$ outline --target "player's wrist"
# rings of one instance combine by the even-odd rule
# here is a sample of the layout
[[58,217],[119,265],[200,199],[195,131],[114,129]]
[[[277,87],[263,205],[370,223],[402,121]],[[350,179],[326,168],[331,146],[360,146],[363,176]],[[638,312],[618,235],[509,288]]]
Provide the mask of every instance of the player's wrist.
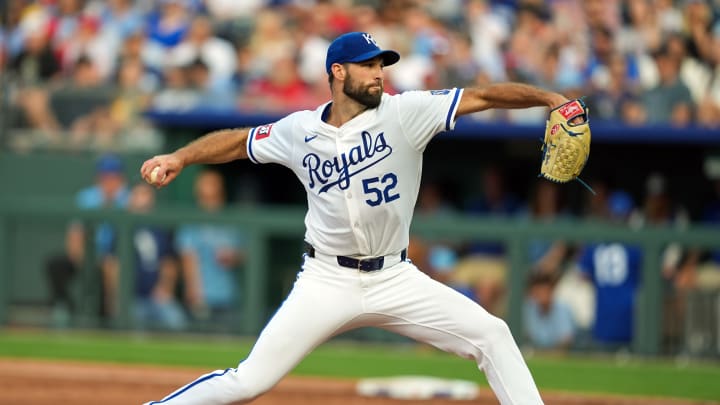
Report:
[[569,100],[563,95],[558,93],[550,92],[549,92],[546,98],[545,102],[550,109],[554,109],[568,102]]
[[187,165],[192,163],[188,152],[186,148],[181,148],[170,154],[178,166],[178,170],[180,170],[187,166]]

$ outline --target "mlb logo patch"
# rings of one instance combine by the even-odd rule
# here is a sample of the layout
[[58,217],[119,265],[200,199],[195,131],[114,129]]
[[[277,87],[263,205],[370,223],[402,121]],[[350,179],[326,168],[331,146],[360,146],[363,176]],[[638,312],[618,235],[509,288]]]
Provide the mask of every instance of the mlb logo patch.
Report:
[[255,140],[261,140],[270,136],[271,129],[273,124],[267,124],[269,125],[258,126],[255,132]]
[[433,95],[446,95],[450,93],[452,91],[449,89],[444,89],[440,90],[430,90],[430,93]]

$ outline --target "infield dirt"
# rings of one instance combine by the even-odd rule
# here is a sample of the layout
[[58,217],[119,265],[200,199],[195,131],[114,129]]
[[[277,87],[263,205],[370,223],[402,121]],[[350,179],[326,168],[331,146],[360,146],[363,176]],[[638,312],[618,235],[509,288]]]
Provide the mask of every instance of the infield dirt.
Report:
[[[115,405],[140,404],[149,400],[158,400],[179,387],[212,370],[191,368],[178,368],[138,365],[130,365],[15,359],[0,359],[0,404],[9,405],[56,405],[60,404],[75,405]],[[355,381],[293,376],[284,379],[271,391],[255,401],[252,405],[380,405],[420,403],[424,405],[458,405],[463,404],[498,405],[492,393],[488,388],[482,388],[480,398],[472,401],[437,399],[419,401],[361,397],[355,394]],[[717,402],[700,402],[647,398],[636,398],[542,392],[547,405],[681,405],[720,404]]]

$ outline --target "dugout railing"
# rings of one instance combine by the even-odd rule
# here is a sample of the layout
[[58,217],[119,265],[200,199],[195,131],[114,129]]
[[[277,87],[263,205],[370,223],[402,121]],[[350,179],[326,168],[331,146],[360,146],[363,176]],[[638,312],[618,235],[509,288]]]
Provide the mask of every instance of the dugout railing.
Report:
[[[255,334],[260,331],[269,312],[266,288],[271,256],[275,250],[270,244],[273,237],[283,237],[297,241],[297,261],[299,266],[302,243],[304,210],[298,207],[276,208],[258,206],[232,209],[220,214],[206,214],[193,209],[167,207],[145,216],[113,210],[83,211],[65,204],[39,200],[23,200],[0,199],[0,325],[7,324],[11,295],[12,278],[26,269],[16,268],[13,256],[18,248],[17,243],[32,244],[32,240],[18,241],[14,234],[22,224],[33,223],[64,225],[71,219],[84,221],[90,227],[101,222],[108,222],[114,225],[118,233],[117,249],[122,269],[133,261],[132,232],[135,226],[151,224],[172,227],[187,223],[210,223],[229,224],[241,228],[247,236],[247,259],[243,282],[242,325],[238,332],[245,334]],[[635,352],[650,355],[659,354],[661,350],[662,328],[662,300],[661,251],[668,243],[677,243],[688,247],[708,249],[720,248],[720,229],[696,225],[681,229],[663,227],[636,229],[602,223],[582,222],[569,220],[550,224],[537,223],[523,219],[510,219],[467,217],[459,215],[440,218],[415,217],[413,232],[450,240],[467,240],[505,242],[510,270],[508,277],[509,295],[507,321],[519,340],[522,336],[522,305],[525,289],[525,281],[529,268],[525,250],[532,239],[563,240],[574,243],[591,242],[623,242],[640,246],[644,253],[642,280],[637,301],[637,312],[633,348]],[[119,313],[112,326],[121,329],[132,329],[133,272],[121,271],[119,301]],[[90,266],[93,259],[91,237],[88,237],[86,267]]]

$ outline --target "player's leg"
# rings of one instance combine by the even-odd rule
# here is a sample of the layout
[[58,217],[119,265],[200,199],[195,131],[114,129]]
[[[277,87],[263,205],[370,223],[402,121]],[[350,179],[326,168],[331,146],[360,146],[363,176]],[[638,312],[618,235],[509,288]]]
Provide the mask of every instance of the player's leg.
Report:
[[366,295],[367,311],[375,314],[376,320],[375,325],[432,345],[444,350],[476,361],[480,369],[484,371],[492,388],[502,405],[538,405],[542,403],[538,390],[506,323],[488,312],[476,303],[449,287],[430,278],[410,263],[402,263],[403,270],[397,273],[394,268],[386,276],[378,272],[377,278],[389,277]]
[[189,405],[210,405],[248,402],[267,391],[298,364],[312,349],[343,328],[361,313],[361,289],[351,273],[329,266],[314,259],[307,259],[290,294],[262,332],[248,357],[235,368],[220,370],[205,375],[171,394],[166,399],[148,404]]

